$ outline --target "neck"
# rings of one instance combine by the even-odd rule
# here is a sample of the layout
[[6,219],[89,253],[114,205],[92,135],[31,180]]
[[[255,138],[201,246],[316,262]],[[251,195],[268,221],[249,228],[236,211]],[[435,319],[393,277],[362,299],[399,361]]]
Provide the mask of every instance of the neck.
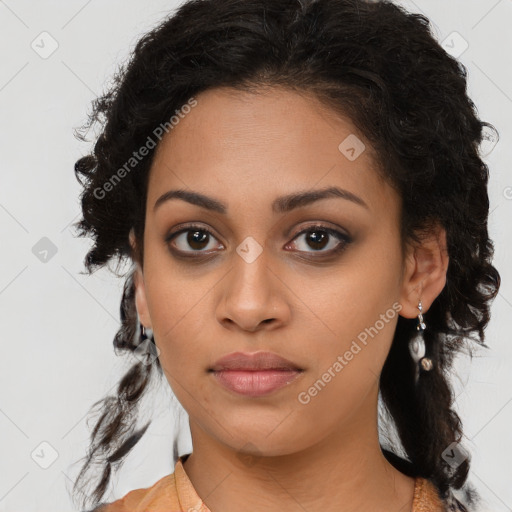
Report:
[[250,450],[238,452],[225,444],[215,440],[191,420],[190,425],[194,450],[183,465],[196,491],[212,512],[232,510],[264,510],[268,512],[308,511],[337,512],[341,509],[345,512],[377,511],[382,512],[409,512],[413,505],[414,479],[403,474],[392,466],[383,455],[379,444],[375,397],[375,421],[361,418],[354,420],[351,425],[323,438],[320,442],[301,451],[282,455],[266,456],[253,446],[253,456]]

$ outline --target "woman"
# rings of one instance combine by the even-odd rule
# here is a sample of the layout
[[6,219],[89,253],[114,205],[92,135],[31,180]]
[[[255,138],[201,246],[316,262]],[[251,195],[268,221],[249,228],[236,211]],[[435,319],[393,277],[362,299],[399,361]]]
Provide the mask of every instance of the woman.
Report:
[[[488,170],[478,151],[487,123],[480,121],[466,92],[466,69],[441,48],[430,32],[428,20],[385,1],[341,0],[195,0],[186,3],[138,42],[129,64],[116,75],[115,86],[95,102],[88,127],[99,121],[103,127],[91,154],[77,160],[76,173],[84,186],[79,234],[95,239],[85,263],[89,273],[116,257],[134,262],[126,281],[121,309],[122,326],[115,338],[115,347],[137,355],[137,362],[120,382],[117,397],[107,397],[92,436],[90,453],[75,486],[83,490],[89,469],[101,462],[104,470],[90,497],[95,511],[219,511],[241,510],[373,511],[474,510],[478,498],[467,482],[471,458],[461,445],[462,429],[449,381],[452,359],[470,340],[483,346],[490,304],[499,290],[500,276],[492,264],[493,245],[488,236]],[[153,373],[164,376],[188,414],[194,452],[176,457],[175,471],[148,489],[137,489],[111,504],[100,503],[113,472],[146,431],[133,420]]]

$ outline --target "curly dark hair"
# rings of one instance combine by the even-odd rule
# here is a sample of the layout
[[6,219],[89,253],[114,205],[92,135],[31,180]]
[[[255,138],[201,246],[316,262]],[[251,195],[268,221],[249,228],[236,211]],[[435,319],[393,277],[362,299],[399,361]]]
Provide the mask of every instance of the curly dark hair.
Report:
[[[486,130],[496,128],[478,118],[476,107],[467,95],[467,68],[445,52],[432,34],[429,20],[423,15],[410,13],[389,1],[340,0],[190,0],[139,39],[127,62],[118,68],[109,90],[93,101],[87,122],[74,135],[86,142],[84,132],[99,123],[101,130],[92,152],[76,161],[74,173],[84,188],[81,198],[83,217],[76,225],[79,236],[89,236],[95,241],[83,263],[90,274],[114,258],[144,264],[143,240],[148,175],[156,148],[152,148],[121,180],[119,172],[139,148],[197,93],[216,87],[230,87],[241,91],[276,86],[313,93],[332,110],[349,117],[371,143],[379,160],[379,172],[400,194],[403,200],[401,223],[402,243],[416,241],[437,222],[446,230],[449,259],[446,284],[427,313],[429,329],[425,330],[426,354],[435,361],[433,371],[423,372],[418,384],[413,383],[415,366],[406,347],[415,330],[415,321],[400,317],[380,378],[381,399],[400,439],[383,451],[388,460],[403,473],[430,479],[444,498],[453,489],[461,489],[468,477],[470,457],[454,469],[442,458],[443,450],[463,437],[461,420],[453,408],[455,397],[449,381],[453,357],[466,346],[472,358],[470,340],[485,348],[484,331],[490,319],[490,303],[498,293],[501,277],[492,263],[494,248],[488,234],[488,168],[481,158],[480,146]],[[74,490],[88,480],[88,472],[94,465],[103,465],[102,476],[88,499],[98,505],[110,481],[111,474],[146,431],[149,423],[137,430],[134,419],[153,372],[163,375],[158,357],[150,365],[139,361],[121,378],[116,397],[109,396],[93,405],[103,405],[93,432],[87,459],[75,483]],[[127,273],[120,311],[122,324],[113,341],[116,351],[134,352],[141,342],[135,305],[133,267]],[[132,228],[137,242],[135,250],[128,241]],[[105,183],[113,184],[104,199]]]

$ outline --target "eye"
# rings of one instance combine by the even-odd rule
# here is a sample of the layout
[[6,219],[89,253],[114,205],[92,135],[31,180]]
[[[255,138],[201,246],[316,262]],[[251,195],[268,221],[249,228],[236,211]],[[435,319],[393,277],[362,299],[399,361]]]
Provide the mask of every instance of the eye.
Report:
[[[302,243],[295,242],[294,244],[299,246],[299,251],[312,253],[316,252],[327,253],[332,253],[342,251],[351,242],[351,238],[345,234],[326,226],[319,225],[315,225],[309,227],[298,234],[293,240],[299,240],[303,237]],[[307,250],[308,247],[314,250]]]
[[[172,233],[165,238],[167,243],[173,242],[179,252],[186,253],[205,253],[207,248],[215,248],[215,244],[210,243],[216,239],[211,231],[201,226],[196,226],[192,225],[177,232]],[[222,243],[219,247],[223,248]]]
[[[321,225],[313,225],[302,231],[297,235],[293,239],[286,247],[292,245],[299,246],[298,252],[329,254],[333,254],[343,251],[352,240],[349,236],[334,229]],[[182,229],[168,235],[165,240],[170,245],[174,253],[186,255],[185,257],[197,257],[201,255],[207,255],[213,251],[217,246],[222,249],[225,247],[220,243],[214,244],[216,238],[210,230],[202,226],[196,225],[189,225]],[[300,243],[293,241],[298,240],[302,237],[305,239]]]

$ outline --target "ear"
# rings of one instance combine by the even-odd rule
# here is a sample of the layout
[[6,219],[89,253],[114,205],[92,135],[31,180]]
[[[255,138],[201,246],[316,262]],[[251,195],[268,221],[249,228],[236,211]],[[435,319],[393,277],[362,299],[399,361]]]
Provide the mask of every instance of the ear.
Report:
[[[135,300],[137,312],[140,320],[140,323],[147,328],[152,328],[152,323],[147,304],[146,292],[145,287],[143,272],[139,262],[137,260],[134,274],[135,294]],[[133,228],[129,235],[130,244],[134,249],[135,245],[135,238]]]
[[406,318],[414,318],[418,316],[418,304],[421,299],[424,314],[426,312],[443,289],[446,283],[446,276],[449,260],[446,239],[446,230],[437,223],[427,232],[422,233],[422,239],[420,244],[409,244],[405,260],[400,303],[402,307],[399,314]]

